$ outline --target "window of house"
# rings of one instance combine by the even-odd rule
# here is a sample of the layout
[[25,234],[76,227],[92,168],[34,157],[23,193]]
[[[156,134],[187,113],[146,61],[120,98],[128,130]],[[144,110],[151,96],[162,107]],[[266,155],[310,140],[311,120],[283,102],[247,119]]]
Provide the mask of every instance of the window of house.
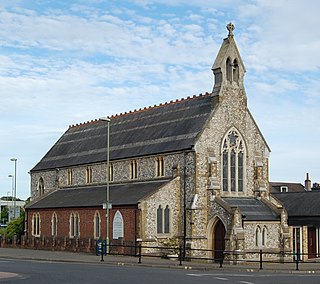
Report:
[[92,183],[92,167],[87,167],[86,170],[86,183]]
[[42,196],[44,193],[44,181],[42,177],[40,177],[38,183],[38,188],[39,196]]
[[32,235],[38,237],[40,236],[40,223],[41,225],[40,217],[40,213],[35,213],[33,214],[32,223]]
[[67,183],[68,185],[72,185],[73,183],[73,173],[72,169],[68,169],[67,172]]
[[244,188],[244,180],[245,150],[244,143],[239,134],[235,129],[231,129],[223,140],[222,155],[222,187],[224,192],[243,192]]
[[70,215],[70,237],[78,237],[79,235],[79,214],[76,212],[72,212]]
[[280,186],[280,190],[281,194],[283,192],[288,192],[288,187],[286,186]]
[[132,179],[136,179],[137,177],[137,161],[135,160],[131,160],[130,163],[130,178]]
[[94,216],[94,237],[97,239],[99,239],[101,235],[100,222],[100,216],[99,212],[96,212]]
[[160,234],[164,234],[162,233],[169,234],[170,232],[170,210],[168,205],[166,206],[164,210],[163,209],[161,205],[160,204],[157,210],[157,233]]
[[55,237],[57,236],[57,216],[55,212],[54,212],[52,216],[51,225],[52,223],[51,229],[52,227],[52,236]]
[[162,156],[161,157],[157,157],[156,160],[156,175],[157,177],[161,177],[164,176],[164,160]]

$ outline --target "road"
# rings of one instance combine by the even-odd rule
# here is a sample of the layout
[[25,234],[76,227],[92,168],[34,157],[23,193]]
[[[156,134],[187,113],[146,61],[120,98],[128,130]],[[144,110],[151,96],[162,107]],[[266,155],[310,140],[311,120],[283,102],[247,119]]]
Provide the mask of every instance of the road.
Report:
[[121,284],[125,283],[136,284],[146,283],[159,284],[169,283],[180,284],[196,283],[207,284],[220,284],[224,283],[251,284],[278,283],[285,284],[299,283],[303,282],[305,284],[320,283],[320,274],[276,274],[259,272],[253,273],[247,273],[219,271],[204,271],[177,269],[169,269],[146,267],[109,265],[104,263],[91,264],[81,263],[20,260],[0,259],[0,283],[30,283],[34,284],[41,283],[53,284],[60,283],[73,283],[78,284],[83,283],[98,284],[104,283]]

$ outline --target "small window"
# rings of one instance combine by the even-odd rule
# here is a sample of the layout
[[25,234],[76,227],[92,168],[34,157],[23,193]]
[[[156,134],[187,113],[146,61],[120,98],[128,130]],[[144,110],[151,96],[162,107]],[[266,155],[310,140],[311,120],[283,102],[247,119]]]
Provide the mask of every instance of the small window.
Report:
[[137,161],[135,160],[131,160],[130,163],[130,178],[132,179],[136,179],[137,177]]
[[73,183],[73,173],[72,169],[68,169],[67,174],[67,183],[68,185],[72,185]]
[[92,167],[87,167],[86,170],[86,183],[92,183]]
[[164,175],[164,161],[163,157],[157,157],[156,160],[156,176],[159,177],[163,177]]
[[280,186],[280,191],[281,193],[286,192],[288,192],[288,187],[286,186]]
[[162,234],[163,232],[163,210],[160,204],[157,210],[157,232],[158,234]]
[[39,196],[42,196],[44,193],[44,189],[45,189],[44,185],[44,181],[42,177],[40,177],[39,180],[38,184],[38,188]]
[[57,236],[57,216],[55,212],[54,212],[52,216],[52,221],[51,219],[52,227],[52,236],[55,237]]
[[76,237],[80,236],[79,235],[79,215],[76,211],[76,213],[72,212],[70,216],[70,236],[71,238]]
[[100,228],[100,216],[99,212],[96,212],[94,218],[94,235],[95,239],[99,239],[101,234],[100,231],[101,231]]
[[109,166],[109,181],[113,181],[114,179],[114,172],[113,163],[110,163]]

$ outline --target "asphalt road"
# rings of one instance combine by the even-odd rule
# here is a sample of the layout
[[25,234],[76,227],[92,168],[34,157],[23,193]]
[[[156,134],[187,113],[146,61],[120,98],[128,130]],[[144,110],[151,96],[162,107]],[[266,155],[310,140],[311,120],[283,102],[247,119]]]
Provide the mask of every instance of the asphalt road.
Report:
[[199,283],[203,284],[222,283],[253,284],[276,283],[286,284],[287,283],[320,283],[320,274],[276,274],[259,272],[253,273],[202,271],[178,269],[169,269],[146,267],[116,266],[100,263],[95,264],[60,262],[20,260],[0,259],[0,283],[49,283],[59,284],[66,283],[100,283],[104,283],[121,284],[125,283],[134,284],[148,283],[157,284],[171,283],[178,284]]

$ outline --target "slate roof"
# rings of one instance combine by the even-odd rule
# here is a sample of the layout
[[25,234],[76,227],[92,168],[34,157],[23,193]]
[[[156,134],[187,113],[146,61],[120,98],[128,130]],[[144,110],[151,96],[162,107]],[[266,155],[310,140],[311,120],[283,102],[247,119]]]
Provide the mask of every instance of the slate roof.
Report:
[[304,186],[300,183],[296,183],[282,182],[269,182],[270,192],[273,193],[280,193],[280,187],[283,186],[287,186],[288,188],[288,192],[304,192],[305,190]]
[[320,191],[314,190],[316,191],[293,192],[273,194],[273,196],[277,198],[284,206],[288,213],[289,217],[292,216],[320,216]]
[[[212,99],[211,94],[207,93],[206,94],[159,105],[111,117],[110,128],[110,160],[114,160],[119,159],[191,149],[195,142],[197,136],[201,131],[212,110]],[[62,167],[106,161],[107,129],[107,122],[96,120],[94,121],[70,127],[49,151],[31,171],[37,171]]]
[[320,226],[320,191],[317,190],[313,191],[296,192],[280,193],[274,194],[272,195],[282,203],[288,214],[288,224],[292,226],[300,226],[304,225],[311,226]]
[[231,197],[229,198],[222,198],[223,200],[224,201],[228,203],[230,207],[238,207],[243,215],[245,215],[245,220],[248,221],[271,221],[280,220],[280,215],[270,209],[267,205],[260,200],[253,198],[235,198]]
[[[106,202],[106,185],[102,186],[90,186],[66,189],[60,189],[53,192],[42,199],[26,206],[26,209],[37,209],[60,208],[90,207],[97,207],[102,206],[102,204]],[[155,180],[157,181],[141,182],[134,182],[119,184],[110,184],[110,201],[114,206],[121,205],[137,205],[141,199],[151,194],[170,181],[166,180]]]

